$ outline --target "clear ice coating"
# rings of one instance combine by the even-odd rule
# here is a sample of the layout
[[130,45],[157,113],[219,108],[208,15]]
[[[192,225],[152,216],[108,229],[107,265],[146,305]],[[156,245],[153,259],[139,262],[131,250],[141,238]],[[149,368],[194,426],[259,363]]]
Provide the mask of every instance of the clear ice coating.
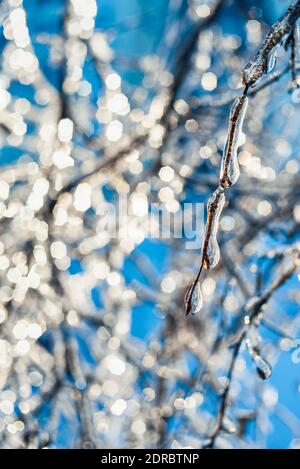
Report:
[[194,314],[198,313],[202,308],[203,304],[203,300],[200,283],[201,282],[197,281],[191,284],[186,293],[185,298],[185,305],[186,315],[190,314],[188,313]]
[[261,356],[257,347],[253,346],[253,345],[250,339],[246,339],[246,345],[250,356],[256,367],[256,371],[259,377],[264,380],[269,378],[270,377],[272,373],[272,369],[270,364]]
[[277,59],[277,54],[279,46],[280,45],[277,45],[270,51],[267,58],[266,73],[271,73],[275,67]]
[[216,266],[219,261],[220,257],[220,251],[217,240],[217,236],[220,216],[225,203],[225,197],[223,189],[219,187],[210,198],[207,205],[207,210],[208,214],[206,230],[203,246],[203,264],[206,269],[210,269]]
[[299,8],[300,10],[299,2],[295,3],[297,4],[291,5],[287,12],[273,25],[265,39],[259,51],[247,64],[242,73],[242,81],[244,85],[251,86],[255,85],[264,73],[268,73],[274,68],[276,61],[276,55],[277,49],[287,37],[293,28],[300,13]]
[[[291,80],[289,86],[289,91],[291,92],[294,90],[299,88],[299,79],[298,75],[299,75],[298,71],[299,67],[299,44],[300,46],[299,37],[299,28],[297,24],[294,27],[292,34],[290,38],[291,50],[290,64],[291,70]],[[293,96],[292,99],[294,101]]]
[[264,61],[263,57],[261,53],[257,53],[249,62],[245,67],[242,73],[242,83],[245,85],[252,86],[257,83],[259,79],[260,79],[264,72]]
[[299,25],[297,24],[295,24],[293,31],[294,42],[295,48],[295,53],[296,57],[295,58],[298,63],[299,61],[300,57],[300,49],[299,51],[300,43],[300,32]]
[[244,95],[243,95],[235,100],[231,108],[226,142],[224,148],[220,173],[220,182],[223,187],[229,187],[235,183],[238,179],[240,174],[237,152],[238,148],[244,120],[248,104],[248,98]]

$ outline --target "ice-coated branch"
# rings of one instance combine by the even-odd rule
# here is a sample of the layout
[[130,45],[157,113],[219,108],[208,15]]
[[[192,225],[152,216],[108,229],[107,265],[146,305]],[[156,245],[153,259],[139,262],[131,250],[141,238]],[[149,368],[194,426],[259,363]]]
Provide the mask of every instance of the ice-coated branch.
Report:
[[[249,92],[249,87],[255,85],[261,76],[272,71],[275,65],[275,59],[276,49],[287,37],[290,33],[294,37],[296,29],[295,25],[300,13],[300,0],[289,7],[287,11],[271,28],[258,52],[252,60],[247,64],[242,73],[242,82],[244,86],[243,94],[233,102],[230,110],[229,123],[226,140],[221,163],[220,178],[220,185],[208,203],[207,210],[208,213],[206,225],[206,229],[202,248],[200,268],[196,278],[188,288],[185,298],[185,308],[186,316],[190,312],[198,312],[203,304],[199,281],[202,271],[203,265],[206,269],[210,269],[216,266],[220,258],[220,250],[217,242],[218,226],[218,220],[222,209],[225,203],[225,195],[224,191],[237,182],[240,174],[237,152],[248,103],[247,95]],[[294,39],[289,41],[291,48],[294,48],[295,43]],[[292,70],[296,67],[292,59],[290,66]],[[275,81],[286,72],[284,71],[272,81]]]
[[[288,35],[284,43],[290,53],[291,63],[235,96],[236,72],[245,56],[237,34],[226,34],[218,25],[232,6],[229,1],[209,0],[166,2],[166,14],[157,18],[165,24],[160,38],[150,12],[146,11],[141,25],[139,14],[105,30],[101,21],[100,0],[67,0],[65,11],[58,10],[60,34],[51,34],[42,16],[38,19],[45,32],[36,34],[31,2],[3,0],[0,7],[3,24],[3,46],[1,50],[0,111],[1,176],[0,181],[0,439],[2,448],[55,448],[63,445],[76,448],[129,447],[163,448],[202,447],[218,416],[219,435],[226,436],[227,446],[265,445],[255,436],[248,438],[245,421],[257,418],[257,431],[264,430],[258,417],[262,407],[254,370],[267,379],[266,356],[275,367],[279,349],[271,344],[279,337],[285,347],[297,336],[300,320],[286,308],[284,295],[296,304],[299,296],[292,282],[288,282],[278,304],[274,301],[267,315],[263,309],[282,282],[266,289],[280,262],[295,257],[295,247],[289,252],[281,247],[295,242],[299,225],[299,178],[296,156],[297,109],[286,100],[296,103],[299,95],[281,96],[283,105],[273,98],[270,85],[297,71],[296,37]],[[193,271],[196,251],[183,248],[183,238],[153,239],[147,231],[145,209],[158,200],[178,229],[185,201],[201,201],[208,198],[206,227],[199,272],[184,298],[186,283]],[[128,30],[137,37],[150,20],[151,38],[158,43],[149,54],[118,53],[114,39]],[[109,230],[121,195],[129,200],[128,220],[120,220],[120,237]],[[247,115],[247,138],[242,154],[238,154],[247,102],[259,94],[253,114]],[[235,388],[241,389],[242,403],[253,403],[254,410],[234,412],[234,423],[227,418],[233,409]],[[258,326],[273,331],[267,353],[260,345]],[[242,335],[250,360],[245,361],[237,345]],[[221,162],[219,155],[225,125],[229,125]],[[245,23],[257,14],[244,5]],[[244,168],[243,184],[237,184],[239,165]],[[232,352],[240,359],[239,374],[234,360],[229,367]],[[277,410],[266,404],[262,411],[273,416]],[[227,124],[224,119],[225,106],[232,106]],[[213,168],[221,166],[217,188]],[[275,251],[264,251],[271,236]],[[216,267],[207,277],[200,280],[200,273]],[[232,333],[237,338],[231,348],[227,348]],[[194,216],[189,214],[186,227],[192,227]],[[265,393],[263,401],[273,400],[272,393]],[[200,314],[192,315],[200,310],[204,301],[207,308]],[[237,323],[246,316],[241,332]],[[189,318],[182,314],[183,301]],[[221,87],[228,81],[228,92]],[[160,220],[154,217],[153,229]],[[281,170],[274,174],[279,161]],[[270,92],[259,93],[270,86]]]
[[[228,370],[225,388],[217,416],[215,428],[209,442],[205,447],[210,448],[214,447],[217,438],[223,429],[223,424],[229,404],[230,397],[230,393],[235,365],[243,342],[245,341],[250,355],[256,367],[258,375],[261,379],[268,379],[272,371],[268,362],[261,356],[257,345],[253,343],[248,336],[249,332],[253,326],[257,326],[263,319],[262,309],[266,305],[273,295],[283,284],[289,280],[299,267],[300,263],[299,258],[300,253],[298,249],[296,255],[290,266],[280,274],[272,284],[259,296],[249,301],[245,306],[246,315],[244,318],[244,326],[241,332],[237,332],[237,338],[232,346],[232,353],[230,363]],[[256,323],[259,317],[259,321],[256,325]]]
[[292,31],[300,14],[300,2],[297,1],[289,7],[287,11],[271,28],[259,50],[256,54],[248,63],[245,67],[242,73],[242,81],[245,86],[252,86],[260,79],[263,74],[268,73],[274,68],[276,61],[276,52],[278,48]]

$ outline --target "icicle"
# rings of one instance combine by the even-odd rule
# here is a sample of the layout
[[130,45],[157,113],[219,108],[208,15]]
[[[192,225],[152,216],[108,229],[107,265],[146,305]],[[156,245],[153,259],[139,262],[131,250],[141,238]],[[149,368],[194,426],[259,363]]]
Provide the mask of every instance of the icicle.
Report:
[[266,68],[266,73],[271,73],[275,67],[277,59],[277,54],[279,46],[278,44],[274,49],[272,49],[268,55]]
[[260,355],[259,350],[257,347],[253,346],[253,345],[249,337],[246,341],[246,345],[250,356],[256,367],[256,371],[258,375],[261,379],[267,379],[271,376],[272,372],[272,369],[270,364]]
[[217,235],[219,223],[219,219],[220,215],[225,203],[225,197],[224,193],[223,188],[219,187],[213,194],[208,201],[207,208],[208,217],[207,218],[207,224],[205,236],[203,245],[202,254],[202,263],[206,269],[210,269],[216,266],[219,261],[220,257],[220,252],[217,240]]
[[202,308],[203,304],[203,299],[200,284],[201,283],[197,279],[197,281],[192,283],[189,287],[186,293],[185,298],[185,310],[187,316],[189,313],[194,314],[198,313]]
[[233,104],[231,109],[227,137],[223,153],[220,176],[220,183],[222,187],[229,187],[235,183],[238,179],[240,174],[237,153],[244,120],[248,104],[248,99],[244,94],[242,96],[236,99]]

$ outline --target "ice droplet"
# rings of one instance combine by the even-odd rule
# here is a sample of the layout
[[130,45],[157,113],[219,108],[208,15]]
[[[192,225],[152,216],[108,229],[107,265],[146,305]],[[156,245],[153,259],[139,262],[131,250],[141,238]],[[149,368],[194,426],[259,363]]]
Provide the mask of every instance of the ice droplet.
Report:
[[272,369],[270,364],[263,358],[259,355],[257,355],[254,360],[254,361],[256,365],[256,370],[259,377],[264,380],[269,378],[270,377],[272,373]]
[[226,142],[224,148],[221,166],[220,177],[220,182],[223,187],[229,187],[235,183],[238,179],[240,174],[237,152],[242,131],[243,124],[248,104],[248,98],[244,95],[243,95],[235,100],[231,108]]
[[222,422],[222,430],[229,434],[233,434],[237,432],[237,428],[235,424],[230,418],[226,417],[225,416]]
[[200,283],[201,282],[197,281],[191,284],[188,289],[185,296],[185,311],[187,316],[189,313],[194,314],[198,313],[202,308],[203,304],[203,300]]
[[220,251],[217,240],[217,236],[220,216],[225,203],[225,197],[223,189],[219,187],[214,193],[208,201],[207,208],[208,216],[205,236],[203,245],[202,254],[203,264],[206,269],[210,269],[216,266],[219,261],[220,257]]
[[270,364],[260,355],[259,350],[257,347],[253,346],[253,345],[249,337],[246,341],[246,345],[250,356],[256,367],[256,371],[259,377],[264,380],[269,378],[270,377],[272,373],[272,369]]

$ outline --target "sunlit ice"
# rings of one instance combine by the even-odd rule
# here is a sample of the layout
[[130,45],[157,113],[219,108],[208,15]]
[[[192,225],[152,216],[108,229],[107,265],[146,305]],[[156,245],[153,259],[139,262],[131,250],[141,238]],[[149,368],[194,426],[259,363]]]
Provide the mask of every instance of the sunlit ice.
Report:
[[300,1],[152,0],[151,5],[143,0],[4,0],[0,2],[0,151],[0,448],[155,449],[159,455],[163,450],[265,448],[299,448],[299,303],[299,229],[300,217],[299,178],[300,46],[299,29]]

